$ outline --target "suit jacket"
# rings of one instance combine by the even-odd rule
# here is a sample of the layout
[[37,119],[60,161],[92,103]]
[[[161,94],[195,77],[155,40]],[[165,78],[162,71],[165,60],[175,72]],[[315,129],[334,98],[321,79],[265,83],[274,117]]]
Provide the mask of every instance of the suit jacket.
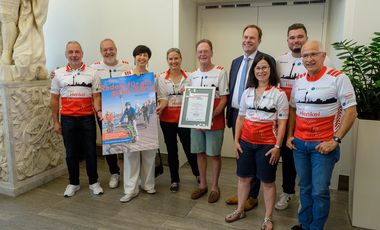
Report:
[[[233,60],[231,66],[229,76],[229,86],[230,92],[227,103],[226,117],[227,123],[227,127],[231,128],[233,123],[232,121],[233,117],[232,115],[233,111],[232,104],[232,99],[234,92],[234,90],[238,73],[241,63],[243,60],[244,56],[243,55]],[[271,59],[272,63],[275,67],[276,62],[275,60],[272,56],[268,55]],[[255,58],[260,54],[264,54],[267,55],[267,54],[257,51]]]

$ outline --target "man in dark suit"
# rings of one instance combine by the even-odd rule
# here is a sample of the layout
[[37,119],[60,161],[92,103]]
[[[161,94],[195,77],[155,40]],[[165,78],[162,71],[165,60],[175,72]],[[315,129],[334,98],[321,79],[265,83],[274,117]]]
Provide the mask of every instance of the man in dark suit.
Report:
[[[242,38],[242,47],[245,54],[233,60],[231,66],[229,78],[229,83],[230,95],[228,99],[227,106],[226,117],[227,121],[227,125],[230,129],[232,127],[233,136],[235,139],[235,125],[238,114],[241,94],[245,87],[248,77],[249,70],[256,56],[261,53],[257,49],[261,41],[262,33],[261,28],[255,25],[249,25],[244,28]],[[260,185],[260,181],[254,175],[251,185],[249,196],[245,204],[245,211],[250,210],[256,206],[258,202],[257,198],[259,193]],[[226,204],[237,204],[238,200],[237,195],[234,195],[226,200]],[[272,60],[275,66],[275,60],[272,56]]]

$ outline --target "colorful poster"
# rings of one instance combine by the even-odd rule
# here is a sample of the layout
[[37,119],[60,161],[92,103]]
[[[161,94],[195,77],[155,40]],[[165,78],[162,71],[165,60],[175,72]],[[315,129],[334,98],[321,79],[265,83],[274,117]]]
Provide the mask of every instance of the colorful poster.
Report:
[[157,116],[155,112],[156,98],[155,94],[154,73],[146,73],[139,76],[134,75],[110,78],[101,80],[102,90],[102,135],[103,155],[116,154],[126,152],[130,152],[154,149],[159,147],[158,139]]

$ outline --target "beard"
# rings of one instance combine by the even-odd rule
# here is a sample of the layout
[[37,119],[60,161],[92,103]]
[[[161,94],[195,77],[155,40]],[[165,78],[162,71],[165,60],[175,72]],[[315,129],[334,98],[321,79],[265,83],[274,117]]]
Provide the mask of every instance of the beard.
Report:
[[296,48],[292,48],[291,51],[295,53],[300,53],[301,51],[301,47],[294,47]]
[[116,60],[117,60],[115,56],[111,57],[108,57],[104,59],[104,62],[109,65],[110,64],[115,64]]

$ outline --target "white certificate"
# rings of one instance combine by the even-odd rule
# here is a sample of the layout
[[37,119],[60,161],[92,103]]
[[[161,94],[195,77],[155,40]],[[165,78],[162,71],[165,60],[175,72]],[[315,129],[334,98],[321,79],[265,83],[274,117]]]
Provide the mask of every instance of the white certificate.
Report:
[[207,107],[208,101],[209,99],[208,94],[202,93],[190,93],[188,101],[188,110],[186,116],[186,120],[189,121],[205,121],[206,117]]
[[215,87],[185,87],[182,103],[179,123],[179,127],[191,128],[202,129],[210,129],[211,127],[213,110],[215,94]]

